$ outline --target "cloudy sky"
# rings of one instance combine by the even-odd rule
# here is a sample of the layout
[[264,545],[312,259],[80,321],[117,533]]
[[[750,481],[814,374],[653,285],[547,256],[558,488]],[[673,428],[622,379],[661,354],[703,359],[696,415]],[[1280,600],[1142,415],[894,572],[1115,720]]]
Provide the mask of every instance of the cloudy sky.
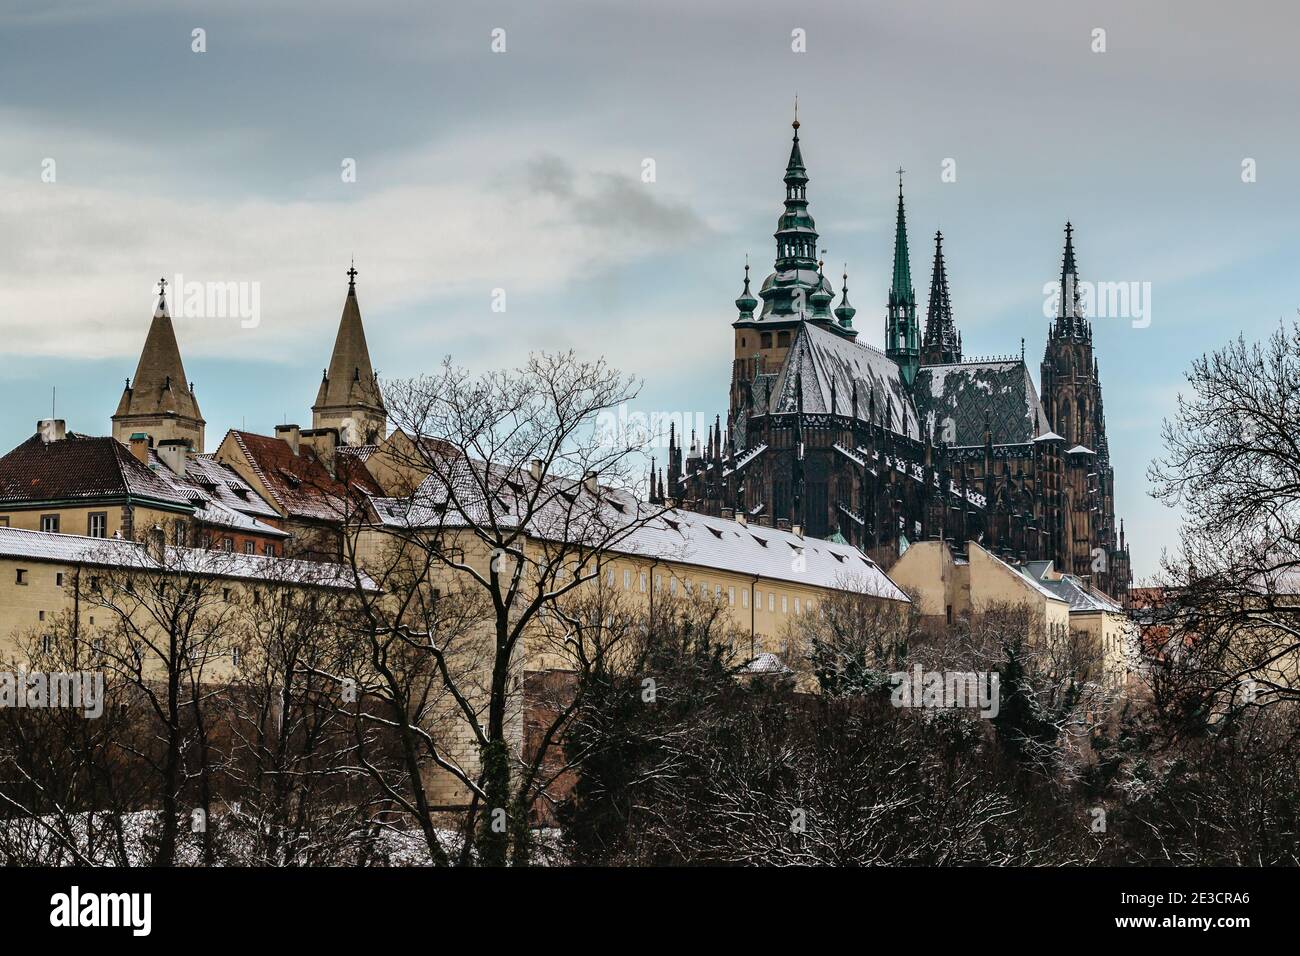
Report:
[[[1044,348],[1043,285],[1058,274],[1064,221],[1073,220],[1083,280],[1151,283],[1150,326],[1099,318],[1096,330],[1120,512],[1126,519],[1138,577],[1152,573],[1178,517],[1149,498],[1145,473],[1190,359],[1240,333],[1257,339],[1299,306],[1295,12],[1288,3],[1208,2],[799,3],[419,2],[155,2],[6,0],[0,14],[0,447],[27,438],[58,388],[57,412],[75,430],[102,435],[145,336],[158,278],[257,283],[261,322],[249,329],[237,317],[177,318],[178,337],[207,421],[209,451],[228,426],[267,431],[282,420],[305,422],[334,334],[352,256],[373,358],[383,376],[413,375],[449,354],[474,369],[512,365],[538,347],[601,354],[645,380],[636,410],[725,416],[734,308],[746,252],[760,277],[770,268],[794,95],[798,94],[812,211],[836,272],[846,260],[863,340],[882,345],[897,166],[905,166],[915,284],[925,306],[933,230],[943,228],[955,313],[969,355],[1027,352],[1035,373]],[[1258,181],[1242,182],[1244,160],[1253,159]],[[792,51],[794,30],[805,31],[806,51]],[[505,312],[492,311],[495,289],[505,290]],[[955,160],[956,182],[940,178],[947,159]],[[203,29],[206,52],[194,52],[194,29]]]

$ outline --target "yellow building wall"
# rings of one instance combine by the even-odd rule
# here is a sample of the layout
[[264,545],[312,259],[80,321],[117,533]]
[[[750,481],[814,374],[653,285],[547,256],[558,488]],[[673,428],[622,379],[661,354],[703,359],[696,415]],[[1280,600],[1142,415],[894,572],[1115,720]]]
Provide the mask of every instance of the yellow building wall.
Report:
[[[120,504],[113,505],[52,507],[0,510],[0,526],[37,531],[41,531],[41,518],[45,515],[56,514],[60,516],[59,533],[86,536],[89,532],[89,516],[93,513],[105,514],[107,521],[106,537],[112,537],[119,531],[126,537],[126,508]],[[178,519],[185,520],[185,515],[140,505],[132,505],[134,527],[138,535],[140,529],[151,527],[156,524],[168,525]]]

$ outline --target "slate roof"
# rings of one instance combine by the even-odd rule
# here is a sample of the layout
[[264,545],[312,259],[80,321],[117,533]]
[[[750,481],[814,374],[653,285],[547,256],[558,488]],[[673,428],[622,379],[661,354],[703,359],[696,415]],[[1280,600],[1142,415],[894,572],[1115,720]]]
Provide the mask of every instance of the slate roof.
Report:
[[35,434],[0,459],[0,503],[13,504],[44,501],[87,500],[122,497],[142,498],[188,511],[192,502],[168,478],[138,461],[127,446],[109,436],[100,437],[69,433],[64,439],[47,443]]
[[[107,539],[0,527],[0,557],[108,567],[137,568],[141,570],[165,570],[218,577],[296,583],[323,587],[350,588],[358,584],[349,565],[252,555],[206,549],[165,546],[166,560],[161,562],[144,543],[118,539]],[[357,571],[361,587],[374,590],[377,585],[363,572]]]
[[1117,603],[1073,575],[1064,575],[1058,580],[1042,580],[1038,582],[1058,597],[1069,603],[1071,612],[1085,612],[1104,611],[1118,613],[1123,613],[1123,608]]
[[872,394],[875,398],[875,422],[886,421],[887,411],[894,431],[915,439],[920,437],[917,415],[904,387],[897,364],[884,353],[806,322],[800,325],[781,371],[773,385],[769,410],[774,413],[791,413],[798,410],[797,380],[801,383],[805,413],[831,412],[832,382],[835,390],[835,411],[842,415],[850,415],[855,381],[858,390],[856,417],[868,420]]
[[301,446],[296,456],[289,444],[280,438],[233,430],[231,434],[253,470],[258,474],[268,491],[289,516],[314,520],[336,521],[356,507],[345,504],[349,494],[378,495],[383,492],[362,465],[343,455],[336,458],[340,478],[333,477],[307,446]]
[[952,446],[984,445],[985,415],[987,410],[993,444],[1015,444],[1029,442],[1051,430],[1028,369],[1022,360],[996,362],[968,362],[920,367],[915,384],[917,408],[923,427]]

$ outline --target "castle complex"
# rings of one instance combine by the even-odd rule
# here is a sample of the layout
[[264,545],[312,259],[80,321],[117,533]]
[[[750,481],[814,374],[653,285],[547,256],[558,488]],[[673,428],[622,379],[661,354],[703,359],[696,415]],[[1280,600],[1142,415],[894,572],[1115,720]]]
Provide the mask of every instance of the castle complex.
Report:
[[667,477],[651,475],[652,497],[691,509],[855,544],[887,568],[914,542],[929,539],[951,542],[960,552],[969,540],[1016,564],[1044,559],[1116,597],[1123,597],[1131,578],[1128,549],[1114,513],[1114,484],[1092,328],[1080,300],[1072,228],[1067,222],[1059,298],[1036,388],[1021,350],[1020,359],[965,360],[948,289],[942,235],[937,233],[924,330],[912,281],[900,169],[892,280],[886,303],[884,352],[859,342],[845,274],[839,304],[817,254],[818,234],[810,210],[797,121],[786,171],[784,210],[777,223],[775,267],[754,297],[747,265],[734,328],[734,358],[725,428],[719,418],[702,442],[693,433],[688,445],[672,436]]

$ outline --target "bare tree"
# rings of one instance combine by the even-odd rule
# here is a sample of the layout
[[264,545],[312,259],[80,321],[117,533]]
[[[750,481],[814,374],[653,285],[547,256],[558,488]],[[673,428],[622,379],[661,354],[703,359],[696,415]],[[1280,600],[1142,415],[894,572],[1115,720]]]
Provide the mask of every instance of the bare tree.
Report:
[[[382,467],[407,480],[409,495],[377,504],[377,526],[358,529],[344,550],[376,580],[385,597],[363,601],[371,680],[364,690],[391,704],[385,717],[405,753],[400,783],[386,777],[384,787],[423,827],[435,862],[448,858],[435,835],[425,770],[434,768],[456,779],[466,795],[460,858],[495,865],[529,860],[531,814],[539,793],[539,769],[556,740],[565,709],[539,735],[541,750],[521,759],[523,680],[528,671],[561,665],[574,670],[591,666],[591,624],[571,604],[598,582],[610,553],[630,546],[635,533],[660,512],[629,493],[639,476],[633,471],[635,445],[601,427],[601,417],[635,396],[635,383],[600,361],[582,362],[571,354],[535,354],[521,369],[474,376],[447,361],[436,375],[386,385],[385,402],[397,431],[384,448]],[[472,761],[453,753],[458,740],[472,744]],[[381,720],[381,712],[367,712],[366,720]]]
[[1280,324],[1263,343],[1249,344],[1242,338],[1194,361],[1186,377],[1190,392],[1180,396],[1176,415],[1163,426],[1166,454],[1150,466],[1157,497],[1181,508],[1184,518],[1179,552],[1166,556],[1160,582],[1170,597],[1158,622],[1161,647],[1149,647],[1158,701],[1167,701],[1204,721],[1222,713],[1300,699],[1300,323]]

